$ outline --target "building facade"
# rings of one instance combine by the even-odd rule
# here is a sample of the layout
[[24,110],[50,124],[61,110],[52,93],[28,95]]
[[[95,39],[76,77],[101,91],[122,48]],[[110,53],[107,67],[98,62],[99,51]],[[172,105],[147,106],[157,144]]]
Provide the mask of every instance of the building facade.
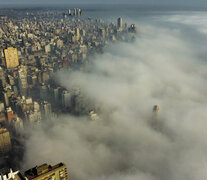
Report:
[[10,152],[11,148],[11,140],[9,131],[5,128],[1,128],[0,131],[0,154],[5,154],[9,152]]
[[9,70],[9,68],[14,68],[18,66],[19,66],[18,54],[17,49],[18,48],[9,47],[8,48],[4,50],[4,53],[6,62],[6,66]]
[[44,164],[38,167],[35,167],[26,171],[25,174],[26,179],[31,180],[67,180],[67,168],[65,164],[64,163],[60,163],[58,164],[53,166],[46,164]]

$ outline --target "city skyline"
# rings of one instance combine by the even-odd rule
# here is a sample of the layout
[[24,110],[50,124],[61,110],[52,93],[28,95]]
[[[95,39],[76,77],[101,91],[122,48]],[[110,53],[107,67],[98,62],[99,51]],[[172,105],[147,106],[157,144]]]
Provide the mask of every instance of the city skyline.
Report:
[[[9,0],[7,2],[19,8],[0,8],[0,171],[5,180],[19,176],[21,180],[25,177],[30,180],[50,179],[73,180],[112,180],[116,179],[169,180],[206,180],[207,174],[205,163],[207,159],[207,134],[207,79],[207,50],[207,13],[205,9],[195,7],[201,6],[204,1],[179,1],[150,0],[144,3],[147,7],[138,4],[145,1],[131,1],[125,6],[123,1],[112,1],[115,5],[110,5],[108,0],[102,5],[100,1],[84,1],[87,6],[82,4],[83,0],[76,0],[80,5],[62,5],[67,0],[57,1],[42,0],[38,8],[26,8],[36,6],[41,1]],[[194,7],[184,9],[182,4]],[[48,5],[44,9],[44,3]]]
[[58,0],[60,1],[54,0],[17,0],[19,1],[13,0],[8,0],[6,1],[0,0],[0,5],[3,6],[16,6],[14,5],[21,6],[47,6],[60,5],[58,6],[65,5],[90,5],[96,4],[99,5],[108,5],[112,4],[119,5],[142,5],[157,6],[155,5],[162,6],[178,6],[195,7],[199,7],[205,5],[206,7],[207,3],[205,0],[196,0],[198,1],[190,0],[177,0],[173,1],[167,0],[146,0],[148,1],[140,0],[127,0],[129,1],[123,0],[104,0],[106,1],[98,0],[86,0],[88,1],[82,0],[71,0],[73,1],[65,0]]

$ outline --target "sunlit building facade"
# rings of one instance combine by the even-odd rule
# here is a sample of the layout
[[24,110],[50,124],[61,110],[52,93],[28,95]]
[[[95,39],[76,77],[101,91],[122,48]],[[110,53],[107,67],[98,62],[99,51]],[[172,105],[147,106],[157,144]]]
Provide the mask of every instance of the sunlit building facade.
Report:
[[65,164],[64,163],[60,163],[58,164],[53,166],[46,164],[40,165],[42,166],[35,167],[26,171],[25,174],[26,179],[31,180],[67,180],[67,168]]
[[19,67],[19,62],[17,48],[9,47],[8,48],[4,50],[5,58],[6,62],[6,66],[8,69],[17,67],[18,65]]

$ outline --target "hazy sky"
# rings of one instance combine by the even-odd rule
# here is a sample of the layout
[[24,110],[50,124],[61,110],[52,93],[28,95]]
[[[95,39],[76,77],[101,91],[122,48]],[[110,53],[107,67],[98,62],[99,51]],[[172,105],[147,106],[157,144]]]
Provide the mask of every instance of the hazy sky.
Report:
[[98,4],[109,4],[113,3],[118,4],[136,4],[157,5],[155,4],[162,5],[177,5],[198,6],[202,5],[207,4],[206,0],[173,0],[175,1],[169,0],[5,0],[0,0],[0,5],[17,4],[19,5],[24,4],[30,5],[41,4],[51,4],[49,5],[57,4],[61,5],[62,4],[80,4],[78,3],[87,4],[95,3]]

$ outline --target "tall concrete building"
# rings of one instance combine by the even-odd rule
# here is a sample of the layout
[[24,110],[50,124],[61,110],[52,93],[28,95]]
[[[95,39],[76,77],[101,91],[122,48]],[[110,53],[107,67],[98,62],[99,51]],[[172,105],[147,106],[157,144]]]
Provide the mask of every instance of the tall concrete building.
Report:
[[5,87],[7,83],[7,82],[5,74],[6,73],[4,69],[1,67],[0,68],[0,86],[1,86]]
[[82,10],[78,8],[77,10],[78,14],[76,15],[81,16],[82,11],[80,11]]
[[40,98],[43,99],[47,99],[48,97],[48,86],[45,84],[43,82],[39,88],[40,90]]
[[158,105],[154,105],[153,108],[153,112],[155,116],[158,116],[160,111],[160,107]]
[[122,18],[118,18],[117,22],[117,26],[118,28],[122,28],[123,24]]
[[8,48],[4,50],[4,53],[6,62],[6,66],[9,70],[9,68],[14,68],[18,66],[19,66],[19,62],[17,48],[9,47]]
[[76,27],[75,30],[75,35],[77,39],[77,42],[80,38],[80,32],[79,27]]
[[65,164],[61,163],[58,164],[53,166],[47,164],[43,164],[43,165],[37,167],[37,166],[33,168],[28,170],[24,173],[26,178],[26,179],[31,180],[56,180],[67,180],[67,168]]
[[153,111],[151,124],[152,126],[155,130],[162,131],[163,127],[163,122],[161,117],[160,116],[160,107],[158,105],[154,105],[153,107]]
[[78,9],[74,8],[74,16],[77,16],[77,10]]
[[11,140],[9,131],[5,128],[0,128],[0,154],[4,154],[8,153],[11,149]]
[[65,108],[67,108],[71,106],[71,97],[72,97],[70,92],[69,92],[65,90],[65,91],[62,92],[62,98],[61,96],[62,100],[62,106]]
[[21,95],[24,96],[26,95],[27,87],[28,87],[27,76],[27,67],[25,66],[21,66],[21,68],[19,68],[18,73],[18,85]]
[[54,100],[56,105],[58,105],[59,101],[60,103],[59,95],[60,87],[55,88],[53,90],[53,94]]
[[68,10],[68,15],[71,16],[71,9]]
[[45,101],[41,103],[41,110],[43,118],[47,120],[48,119],[51,117],[52,110],[51,109],[51,104],[49,102]]

